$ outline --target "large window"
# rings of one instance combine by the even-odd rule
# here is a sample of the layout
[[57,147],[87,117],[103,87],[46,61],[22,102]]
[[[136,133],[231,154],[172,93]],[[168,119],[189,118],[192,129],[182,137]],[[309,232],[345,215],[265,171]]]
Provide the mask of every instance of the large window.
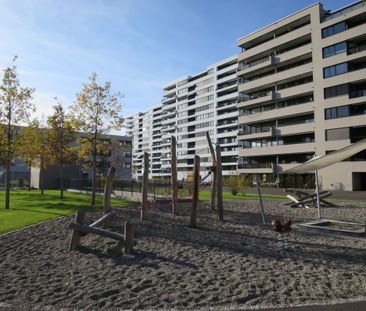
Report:
[[327,67],[323,69],[323,74],[324,78],[326,78],[341,74],[348,72],[348,64],[346,63],[342,63],[340,64],[339,64]]
[[329,98],[344,95],[348,94],[348,85],[346,84],[341,84],[343,85],[339,85],[330,87],[324,89],[324,99]]
[[323,58],[325,58],[338,54],[345,52],[347,48],[347,46],[346,42],[341,42],[336,44],[323,48]]
[[334,108],[325,109],[325,118],[326,120],[330,119],[346,117],[349,116],[349,106],[345,105],[346,106],[332,107]]
[[322,38],[325,38],[334,35],[343,31],[346,30],[346,24],[345,22],[341,22],[336,24],[335,24],[331,26],[327,27],[323,29],[322,30]]

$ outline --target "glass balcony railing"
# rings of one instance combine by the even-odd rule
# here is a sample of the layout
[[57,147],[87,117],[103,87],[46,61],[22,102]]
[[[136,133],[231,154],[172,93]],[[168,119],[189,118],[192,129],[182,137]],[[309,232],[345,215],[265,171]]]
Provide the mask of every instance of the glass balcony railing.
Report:
[[353,98],[366,96],[366,89],[362,89],[364,90],[360,90],[354,91],[349,93],[349,98]]
[[366,44],[362,44],[364,45],[361,45],[354,47],[348,49],[347,52],[348,55],[355,54],[363,51],[366,50]]

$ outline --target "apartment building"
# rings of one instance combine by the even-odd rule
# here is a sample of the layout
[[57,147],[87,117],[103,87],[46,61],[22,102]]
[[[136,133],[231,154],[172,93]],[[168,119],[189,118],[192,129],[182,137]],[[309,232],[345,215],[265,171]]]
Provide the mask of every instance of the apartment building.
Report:
[[[322,156],[333,150],[337,150],[366,137],[366,1],[359,1],[333,12],[325,11],[320,3],[316,3],[272,24],[239,39],[237,43],[241,50],[238,58],[239,128],[238,140],[239,144],[238,172],[242,174],[256,174],[267,180],[275,180],[280,172],[306,161],[315,156]],[[364,151],[347,160],[319,171],[321,185],[324,189],[345,190],[366,190],[366,152]]]
[[192,173],[194,157],[197,153],[201,158],[201,176],[204,177],[213,163],[208,148],[205,133],[209,131],[212,141],[221,145],[222,149],[223,174],[227,175],[236,172],[237,164],[237,124],[238,120],[237,97],[237,57],[233,56],[207,67],[207,69],[197,74],[181,78],[166,85],[163,90],[163,99],[161,103],[145,112],[134,115],[128,118],[126,122],[127,133],[133,136],[133,176],[140,179],[142,175],[142,162],[143,152],[147,151],[151,156],[150,171],[152,177],[170,178],[171,173],[170,169],[171,157],[171,135],[177,136],[177,159],[178,179],[185,179]]

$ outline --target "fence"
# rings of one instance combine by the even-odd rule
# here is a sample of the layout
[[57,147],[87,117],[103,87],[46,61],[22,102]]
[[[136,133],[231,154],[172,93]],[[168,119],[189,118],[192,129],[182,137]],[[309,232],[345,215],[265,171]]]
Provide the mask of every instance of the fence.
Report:
[[[119,179],[113,181],[113,191],[118,191],[123,194],[127,194],[131,196],[138,195],[142,194],[142,181],[138,180],[117,180]],[[163,181],[149,180],[148,185],[148,194],[153,197],[162,196],[170,196],[172,187],[170,181]],[[70,181],[70,188],[81,191],[91,191],[92,187],[92,180],[72,179]],[[104,190],[105,179],[98,179],[96,182],[96,191],[102,193]],[[187,187],[183,187],[183,184],[179,184],[178,187],[179,195],[184,196],[189,194]]]

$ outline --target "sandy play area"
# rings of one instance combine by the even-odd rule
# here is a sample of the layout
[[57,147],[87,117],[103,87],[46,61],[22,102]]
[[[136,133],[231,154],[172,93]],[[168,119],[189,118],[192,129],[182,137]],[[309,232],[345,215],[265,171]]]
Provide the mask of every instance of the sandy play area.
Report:
[[[75,217],[66,217],[0,236],[0,309],[6,310],[31,309],[48,310],[95,309],[155,309],[240,308],[248,306],[276,305],[310,303],[332,300],[366,297],[366,238],[335,238],[293,231],[288,236],[289,250],[283,250],[277,246],[277,233],[272,230],[270,220],[276,217],[290,217],[296,222],[316,219],[317,211],[313,209],[291,208],[284,205],[282,201],[265,201],[268,224],[262,225],[257,201],[244,201],[233,203],[225,203],[225,222],[219,223],[214,212],[203,202],[199,208],[198,219],[199,229],[189,228],[189,203],[181,204],[178,216],[173,217],[167,207],[149,209],[145,223],[137,225],[136,234],[137,245],[134,254],[124,256],[116,241],[89,234],[82,239],[82,246],[76,251],[67,251],[71,230],[66,227]],[[324,218],[366,222],[366,204],[346,205],[341,208],[323,208]],[[138,223],[139,212],[132,208],[120,209],[119,216],[115,221],[114,230],[121,231],[123,222],[128,219]],[[89,213],[88,217],[95,220],[101,215]]]

